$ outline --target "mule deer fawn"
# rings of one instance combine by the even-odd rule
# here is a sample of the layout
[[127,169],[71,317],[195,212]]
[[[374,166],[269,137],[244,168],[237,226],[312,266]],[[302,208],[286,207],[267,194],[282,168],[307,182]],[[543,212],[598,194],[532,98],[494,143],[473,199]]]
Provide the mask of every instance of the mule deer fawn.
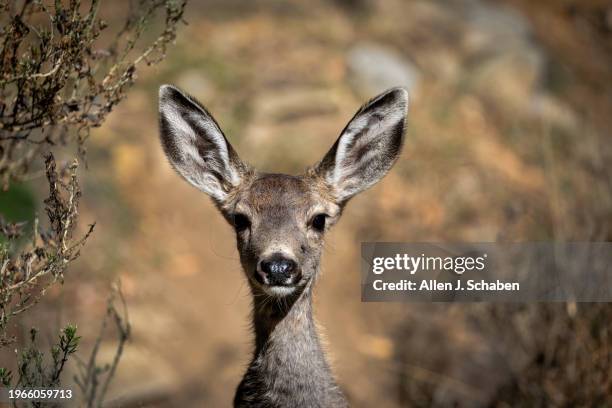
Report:
[[333,146],[321,161],[298,176],[258,172],[240,159],[209,112],[193,98],[173,86],[165,85],[160,88],[159,105],[161,143],[172,166],[184,179],[211,197],[223,216],[235,229],[240,260],[253,297],[252,317],[255,339],[254,353],[250,364],[235,394],[234,407],[346,407],[348,403],[336,383],[324,355],[312,313],[312,291],[318,274],[324,234],[338,220],[345,205],[350,198],[379,181],[394,164],[401,150],[408,104],[408,93],[400,88],[388,90],[365,104],[348,123]]

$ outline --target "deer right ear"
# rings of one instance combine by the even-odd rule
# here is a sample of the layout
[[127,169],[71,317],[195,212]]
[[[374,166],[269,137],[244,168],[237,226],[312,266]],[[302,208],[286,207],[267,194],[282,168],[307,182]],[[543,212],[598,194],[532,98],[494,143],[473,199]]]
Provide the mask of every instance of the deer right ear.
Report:
[[191,184],[212,197],[217,203],[222,203],[232,189],[239,185],[247,170],[247,166],[241,162],[238,156],[223,134],[213,117],[194,99],[173,86],[163,84],[159,92],[160,135],[163,148],[171,164],[180,175]]

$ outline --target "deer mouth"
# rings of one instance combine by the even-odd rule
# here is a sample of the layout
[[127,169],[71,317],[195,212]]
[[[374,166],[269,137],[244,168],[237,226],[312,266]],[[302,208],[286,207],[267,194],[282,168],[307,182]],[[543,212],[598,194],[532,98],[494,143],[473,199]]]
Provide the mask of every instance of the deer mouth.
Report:
[[261,285],[264,292],[270,296],[281,297],[287,296],[293,293],[298,287],[294,285]]
[[282,297],[287,296],[295,292],[299,285],[293,284],[272,284],[265,282],[260,281],[261,277],[259,280],[257,277],[254,280],[256,286],[267,295],[277,297]]
[[302,280],[301,273],[283,283],[271,283],[256,272],[249,277],[252,283],[260,290],[269,296],[278,297],[284,297],[292,294],[299,289]]

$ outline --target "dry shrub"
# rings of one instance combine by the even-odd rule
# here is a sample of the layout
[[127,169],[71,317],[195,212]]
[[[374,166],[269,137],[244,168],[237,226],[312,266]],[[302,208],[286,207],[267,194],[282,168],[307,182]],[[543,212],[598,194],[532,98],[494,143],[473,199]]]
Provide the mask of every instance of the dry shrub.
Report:
[[605,406],[612,397],[612,379],[609,373],[612,362],[612,307],[608,304],[577,304],[571,303],[566,305],[541,305],[527,308],[524,312],[533,314],[533,331],[529,333],[515,334],[516,345],[527,345],[531,359],[521,370],[514,373],[510,382],[500,389],[494,399],[493,405],[500,406],[584,407]]
[[[10,321],[35,305],[51,285],[64,280],[66,269],[79,255],[93,229],[93,225],[77,236],[78,205],[81,192],[77,178],[77,160],[73,159],[58,167],[51,150],[60,147],[76,147],[81,160],[85,159],[85,144],[91,128],[99,127],[135,81],[137,68],[162,61],[167,47],[174,39],[185,8],[185,0],[131,0],[123,22],[113,25],[114,31],[99,17],[102,0],[93,0],[83,3],[79,0],[0,0],[0,188],[7,189],[13,184],[46,175],[50,193],[44,203],[48,221],[27,225],[22,222],[9,222],[0,213],[0,347],[11,345],[17,340],[7,332]],[[76,327],[70,325],[61,331],[58,344],[51,349],[51,366],[44,365],[45,355],[38,349],[34,330],[31,336],[31,344],[19,356],[18,379],[5,367],[0,369],[0,379],[4,386],[57,386],[66,361],[77,349]],[[120,346],[104,380],[99,379],[106,371],[96,363],[96,349],[83,368],[78,384],[84,394],[86,406],[100,406],[121,354],[123,344],[129,335],[129,326],[112,305],[111,300],[103,327],[103,331],[110,317],[120,333]],[[38,407],[46,404],[32,403]]]
[[[97,16],[101,0],[92,0],[88,7],[77,0],[48,2],[29,0],[0,0],[0,42],[3,46],[0,50],[0,182],[6,188],[10,182],[25,179],[33,161],[37,160],[39,151],[52,145],[65,144],[75,141],[83,154],[85,141],[91,128],[99,126],[133,83],[138,65],[156,63],[163,58],[167,45],[175,39],[177,25],[181,21],[185,3],[179,0],[142,0],[130,2],[129,12],[123,24],[104,45],[99,38],[108,25]],[[158,37],[143,49],[136,48],[145,29],[160,13],[164,13],[164,22]]]
[[[9,319],[32,306],[51,284],[62,280],[65,269],[78,255],[93,226],[81,237],[73,239],[72,235],[76,227],[80,192],[76,174],[77,164],[75,160],[58,172],[50,148],[57,146],[77,145],[82,158],[85,153],[84,143],[92,127],[100,126],[113,107],[123,99],[128,89],[134,82],[138,65],[155,63],[163,58],[167,46],[174,40],[177,27],[182,18],[185,2],[180,0],[142,0],[130,2],[129,12],[120,27],[103,42],[100,35],[109,26],[98,17],[101,1],[93,0],[86,5],[77,0],[48,2],[32,0],[0,0],[0,126],[0,184],[6,189],[10,184],[37,176],[30,169],[37,166],[42,152],[46,154],[46,174],[51,192],[45,203],[50,226],[46,231],[37,225],[27,227],[32,233],[31,243],[19,249],[18,240],[26,230],[24,223],[8,223],[0,216],[0,230],[7,241],[0,250],[0,321],[1,345],[11,341],[5,332]],[[145,28],[154,24],[158,26],[159,34],[150,44],[140,44]]]
[[11,251],[10,244],[23,236],[25,224],[21,223],[11,223],[0,220],[0,229],[9,240],[0,251],[0,346],[10,344],[14,339],[5,333],[11,319],[32,307],[52,284],[63,280],[67,265],[78,257],[81,249],[93,229],[93,224],[83,236],[74,239],[73,235],[77,222],[78,204],[81,193],[76,176],[76,162],[64,168],[62,174],[58,173],[53,155],[49,154],[46,159],[46,172],[50,190],[49,196],[45,201],[45,209],[51,225],[48,229],[41,228],[36,220],[33,230],[31,244],[17,253]]

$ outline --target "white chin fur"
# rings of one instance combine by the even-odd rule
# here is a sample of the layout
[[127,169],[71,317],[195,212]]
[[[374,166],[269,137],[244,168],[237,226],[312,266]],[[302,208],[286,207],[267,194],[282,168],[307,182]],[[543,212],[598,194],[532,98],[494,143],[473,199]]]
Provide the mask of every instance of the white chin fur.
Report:
[[281,297],[286,296],[290,294],[295,291],[295,287],[291,286],[292,287],[282,286],[272,286],[262,285],[263,290],[269,295],[272,296]]

